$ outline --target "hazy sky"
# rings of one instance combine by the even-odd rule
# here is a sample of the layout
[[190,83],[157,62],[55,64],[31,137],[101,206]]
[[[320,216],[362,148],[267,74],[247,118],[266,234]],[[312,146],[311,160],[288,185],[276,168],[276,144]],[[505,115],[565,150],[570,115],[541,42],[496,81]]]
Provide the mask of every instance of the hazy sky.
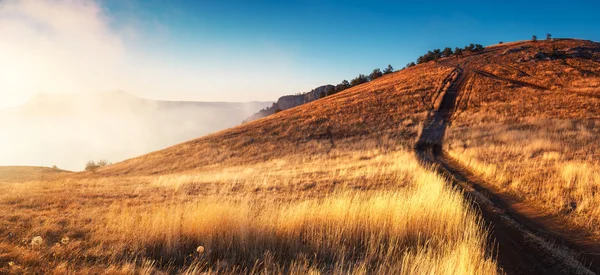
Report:
[[173,100],[228,101],[274,100],[281,95],[304,92],[323,84],[333,84],[391,63],[397,69],[432,48],[463,46],[468,43],[493,44],[498,42],[528,39],[535,33],[542,39],[548,31],[555,37],[572,37],[600,41],[600,1],[594,1],[524,1],[439,1],[321,1],[149,1],[119,0],[103,1],[81,0],[0,0],[0,108],[21,103],[36,93],[77,93],[118,90],[149,98]]

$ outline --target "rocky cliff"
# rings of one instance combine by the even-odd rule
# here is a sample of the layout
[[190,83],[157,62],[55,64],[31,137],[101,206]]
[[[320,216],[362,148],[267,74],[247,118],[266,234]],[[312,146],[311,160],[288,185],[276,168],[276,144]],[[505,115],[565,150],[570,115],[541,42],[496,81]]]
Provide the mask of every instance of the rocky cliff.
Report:
[[263,109],[247,118],[244,123],[259,119],[283,110],[289,109],[298,106],[318,99],[322,97],[326,94],[328,90],[335,87],[332,85],[324,85],[314,89],[309,92],[303,94],[293,95],[288,95],[280,97],[272,106]]

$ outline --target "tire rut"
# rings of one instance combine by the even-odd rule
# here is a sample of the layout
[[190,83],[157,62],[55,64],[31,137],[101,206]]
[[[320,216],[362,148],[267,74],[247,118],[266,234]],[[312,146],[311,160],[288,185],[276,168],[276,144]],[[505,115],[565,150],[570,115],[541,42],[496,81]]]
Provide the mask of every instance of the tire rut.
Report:
[[439,173],[449,178],[452,184],[462,189],[466,196],[470,198],[479,210],[490,232],[489,247],[495,247],[489,254],[495,256],[502,271],[508,274],[595,274],[600,273],[598,263],[592,262],[593,258],[577,253],[580,249],[571,249],[566,246],[574,247],[569,241],[545,234],[540,226],[531,221],[512,210],[507,202],[484,186],[490,186],[477,177],[467,169],[451,159],[442,151],[444,138],[448,123],[453,114],[458,96],[474,73],[480,74],[478,70],[457,66],[458,75],[442,96],[442,101],[437,110],[430,113],[426,119],[415,147],[416,153],[422,164],[427,167],[432,167]]

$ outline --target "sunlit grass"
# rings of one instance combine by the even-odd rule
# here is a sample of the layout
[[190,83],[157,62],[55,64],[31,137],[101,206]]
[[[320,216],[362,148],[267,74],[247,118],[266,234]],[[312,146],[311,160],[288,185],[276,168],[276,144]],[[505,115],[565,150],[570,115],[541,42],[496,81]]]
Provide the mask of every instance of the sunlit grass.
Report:
[[[595,124],[566,120],[544,120],[511,127],[494,125],[493,128],[483,127],[465,131],[460,135],[465,138],[458,141],[451,137],[453,144],[448,151],[451,156],[498,187],[502,191],[512,194],[530,203],[539,209],[566,219],[573,224],[581,226],[594,234],[600,234],[600,209],[596,206],[600,205],[600,164],[595,160],[597,149],[597,142],[593,131],[597,131]],[[459,143],[470,145],[461,147]]]
[[[15,237],[15,241],[4,240],[0,243],[9,251],[0,260],[3,271],[15,272],[27,268],[47,273],[65,271],[84,273],[151,274],[158,271],[185,274],[207,273],[232,274],[246,273],[255,274],[374,274],[494,274],[498,269],[487,245],[487,234],[477,214],[459,191],[452,189],[445,180],[428,170],[421,168],[411,153],[399,152],[388,154],[373,152],[356,152],[333,158],[283,159],[268,163],[218,169],[213,167],[204,172],[180,174],[170,176],[67,180],[52,182],[22,184],[7,194],[0,196],[0,203],[13,210],[12,214],[2,214],[10,221],[8,229]],[[23,245],[16,239],[38,236],[44,238],[38,249],[32,250],[29,243]],[[24,220],[43,220],[22,231]],[[64,202],[72,207],[58,210]],[[77,188],[64,188],[67,181]]]

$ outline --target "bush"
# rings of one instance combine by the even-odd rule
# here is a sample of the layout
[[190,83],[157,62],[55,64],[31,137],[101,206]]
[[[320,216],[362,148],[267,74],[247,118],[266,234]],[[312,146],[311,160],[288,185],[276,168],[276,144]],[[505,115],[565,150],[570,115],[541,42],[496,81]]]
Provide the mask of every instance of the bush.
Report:
[[425,55],[421,56],[417,59],[417,64],[421,64],[426,63],[430,61],[435,60],[435,56],[434,52],[430,51],[428,51]]
[[535,42],[537,41],[537,36],[536,35],[532,35],[532,41]]
[[356,86],[367,82],[370,80],[363,74],[358,74],[360,75],[353,79],[352,79],[350,83],[351,86]]
[[85,171],[89,171],[93,173],[95,173],[99,166],[95,161],[94,161],[91,160],[87,162],[85,166]]
[[473,52],[475,48],[475,45],[473,43],[469,44],[470,45],[464,47],[464,50],[469,52]]
[[104,167],[110,165],[106,160],[100,160],[96,162],[92,160],[91,160],[87,162],[85,166],[85,171],[89,171],[93,173],[95,173],[98,168]]
[[385,74],[389,74],[394,72],[394,68],[390,65],[388,65],[386,69],[385,68],[383,72],[384,76]]
[[372,80],[376,79],[382,76],[383,76],[383,75],[382,71],[378,68],[376,68],[376,70],[375,68],[369,76],[369,79]]
[[336,85],[335,89],[331,90],[331,94],[327,94],[330,95],[331,95],[342,91],[351,87],[350,83],[346,80],[343,80],[340,84]]
[[447,47],[443,50],[443,52],[442,53],[444,57],[449,57],[453,55],[453,52],[451,48]]

